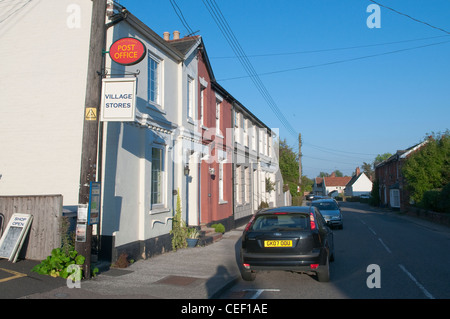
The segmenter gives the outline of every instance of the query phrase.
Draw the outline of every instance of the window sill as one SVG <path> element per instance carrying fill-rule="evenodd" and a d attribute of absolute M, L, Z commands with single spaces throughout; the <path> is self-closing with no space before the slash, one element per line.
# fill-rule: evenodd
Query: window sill
<path fill-rule="evenodd" d="M 145 107 L 151 110 L 155 111 L 164 115 L 168 114 L 167 113 L 161 106 L 162 105 L 151 103 L 153 102 L 148 102 L 148 105 Z"/>
<path fill-rule="evenodd" d="M 157 207 L 152 209 L 151 209 L 149 213 L 149 215 L 154 215 L 170 212 L 171 210 L 170 208 L 164 207 Z"/>

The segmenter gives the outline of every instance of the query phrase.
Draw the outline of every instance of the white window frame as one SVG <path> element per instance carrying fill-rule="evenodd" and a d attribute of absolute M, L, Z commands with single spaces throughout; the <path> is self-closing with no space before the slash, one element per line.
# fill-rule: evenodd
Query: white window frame
<path fill-rule="evenodd" d="M 200 123 L 203 127 L 205 125 L 204 120 L 205 102 L 205 95 L 206 87 L 202 86 L 200 88 Z"/>
<path fill-rule="evenodd" d="M 240 134 L 240 120 L 241 114 L 239 112 L 235 112 L 235 139 L 236 143 L 241 143 Z"/>
<path fill-rule="evenodd" d="M 251 147 L 253 151 L 256 151 L 257 147 L 256 136 L 256 126 L 254 125 L 252 125 L 252 147 Z"/>
<path fill-rule="evenodd" d="M 241 165 L 237 165 L 236 168 L 236 182 L 235 187 L 236 195 L 236 203 L 238 204 L 242 204 L 242 196 L 241 192 L 242 188 L 242 172 Z"/>
<path fill-rule="evenodd" d="M 248 119 L 244 118 L 243 129 L 243 137 L 244 141 L 243 141 L 244 146 L 249 147 L 249 142 L 248 125 Z"/>
<path fill-rule="evenodd" d="M 400 193 L 399 189 L 391 189 L 390 192 L 390 206 L 394 208 L 400 208 Z"/>
<path fill-rule="evenodd" d="M 223 202 L 224 200 L 224 175 L 223 177 L 224 172 L 223 167 L 224 169 L 224 164 L 221 160 L 219 163 L 219 203 Z"/>
<path fill-rule="evenodd" d="M 244 168 L 244 172 L 245 196 L 245 203 L 250 203 L 250 191 L 251 187 L 250 178 L 251 180 L 250 173 L 250 166 L 249 168 L 248 166 Z"/>
<path fill-rule="evenodd" d="M 150 200 L 152 208 L 156 206 L 160 207 L 164 205 L 164 196 L 165 174 L 165 157 L 164 148 L 158 147 L 152 147 L 152 151 L 151 174 L 151 189 Z M 153 151 L 158 149 L 160 157 L 159 162 L 160 162 L 159 169 L 159 181 L 156 182 L 160 185 L 156 185 L 160 188 L 155 191 L 155 186 L 154 173 L 156 168 L 155 165 L 154 156 Z M 154 202 L 154 196 L 156 192 L 158 200 Z"/>
<path fill-rule="evenodd" d="M 193 120 L 195 116 L 195 111 L 194 100 L 195 94 L 194 96 L 195 83 L 194 78 L 188 75 L 187 80 L 187 118 Z"/>
<path fill-rule="evenodd" d="M 162 60 L 153 54 L 149 50 L 148 59 L 148 72 L 147 97 L 149 104 L 156 106 L 163 109 L 162 96 Z M 156 83 L 156 89 L 152 90 L 151 85 L 152 87 L 152 81 Z M 157 65 L 156 69 L 152 68 L 152 61 Z M 152 92 L 155 91 L 155 97 L 153 97 Z M 156 76 L 153 76 L 155 69 L 156 71 Z"/>

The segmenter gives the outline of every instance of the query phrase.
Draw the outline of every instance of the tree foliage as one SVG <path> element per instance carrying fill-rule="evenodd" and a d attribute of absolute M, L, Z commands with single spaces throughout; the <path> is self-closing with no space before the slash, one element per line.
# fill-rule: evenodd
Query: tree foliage
<path fill-rule="evenodd" d="M 285 139 L 279 141 L 279 165 L 281 173 L 283 177 L 283 181 L 285 185 L 288 185 L 290 192 L 293 197 L 298 196 L 297 189 L 299 182 L 299 157 L 287 143 Z M 305 192 L 312 191 L 313 181 L 305 176 L 302 176 L 301 181 L 301 196 Z"/>
<path fill-rule="evenodd" d="M 292 148 L 288 146 L 285 139 L 280 141 L 279 148 L 279 165 L 283 179 L 284 183 L 289 185 L 289 189 L 292 196 L 297 196 L 297 187 L 299 179 L 299 167 L 298 154 L 295 153 Z"/>
<path fill-rule="evenodd" d="M 408 188 L 411 193 L 411 198 L 417 203 L 421 203 L 426 192 L 435 189 L 440 189 L 450 183 L 450 135 L 448 130 L 442 134 L 434 134 L 428 138 L 428 142 L 420 149 L 408 157 L 403 166 L 402 170 L 403 176 L 407 179 Z"/>

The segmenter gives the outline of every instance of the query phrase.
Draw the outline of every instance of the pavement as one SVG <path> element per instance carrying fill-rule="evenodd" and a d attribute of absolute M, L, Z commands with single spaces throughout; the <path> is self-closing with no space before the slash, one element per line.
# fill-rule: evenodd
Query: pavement
<path fill-rule="evenodd" d="M 60 286 L 46 291 L 29 294 L 20 298 L 27 299 L 217 299 L 225 289 L 230 287 L 240 278 L 240 274 L 237 261 L 238 244 L 243 231 L 242 227 L 226 232 L 220 240 L 206 246 L 181 249 L 169 252 L 144 260 L 138 260 L 126 268 L 115 268 L 105 267 L 95 278 L 80 281 L 80 288 L 69 288 L 61 278 L 57 278 Z"/>
<path fill-rule="evenodd" d="M 235 284 L 241 278 L 238 266 L 238 256 L 240 240 L 244 226 L 242 227 L 226 232 L 220 240 L 208 245 L 192 248 L 187 248 L 169 252 L 152 257 L 146 260 L 138 260 L 126 268 L 110 268 L 109 264 L 99 265 L 100 273 L 94 278 L 80 281 L 80 288 L 69 288 L 65 279 L 36 274 L 30 270 L 38 261 L 19 260 L 16 264 L 3 259 L 0 260 L 0 299 L 151 299 L 168 299 L 191 300 L 218 299 L 223 292 Z M 417 218 L 384 210 L 376 209 L 376 211 L 395 215 L 399 217 L 436 231 L 448 232 L 448 227 Z"/>

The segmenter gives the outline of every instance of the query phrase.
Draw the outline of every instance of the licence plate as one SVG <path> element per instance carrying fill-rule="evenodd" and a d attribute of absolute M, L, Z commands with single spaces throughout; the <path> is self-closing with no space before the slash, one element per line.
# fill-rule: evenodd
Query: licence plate
<path fill-rule="evenodd" d="M 292 241 L 293 240 L 265 240 L 264 243 L 264 247 L 291 247 L 293 246 Z"/>

